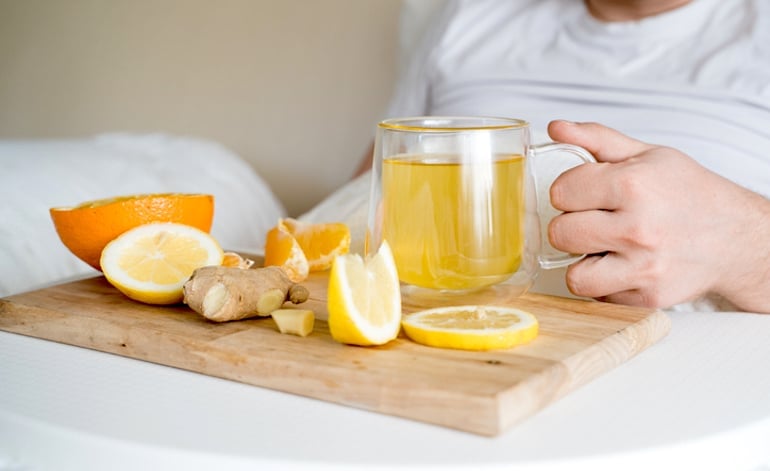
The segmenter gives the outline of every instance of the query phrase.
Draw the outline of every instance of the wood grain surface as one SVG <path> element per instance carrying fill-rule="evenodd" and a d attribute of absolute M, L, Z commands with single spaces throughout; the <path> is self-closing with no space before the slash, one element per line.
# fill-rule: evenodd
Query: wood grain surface
<path fill-rule="evenodd" d="M 401 337 L 381 347 L 356 347 L 339 344 L 331 338 L 326 321 L 326 274 L 319 274 L 307 279 L 312 298 L 301 307 L 315 310 L 317 317 L 313 334 L 304 338 L 280 333 L 270 317 L 218 324 L 200 317 L 184 305 L 164 307 L 146 305 L 128 300 L 100 276 L 0 299 L 0 330 L 51 340 L 341 404 L 489 436 L 496 435 L 601 374 L 617 366 L 664 337 L 670 328 L 670 321 L 662 311 L 531 294 L 524 295 L 509 304 L 532 312 L 540 321 L 540 334 L 532 343 L 509 350 L 471 352 L 424 347 Z"/>

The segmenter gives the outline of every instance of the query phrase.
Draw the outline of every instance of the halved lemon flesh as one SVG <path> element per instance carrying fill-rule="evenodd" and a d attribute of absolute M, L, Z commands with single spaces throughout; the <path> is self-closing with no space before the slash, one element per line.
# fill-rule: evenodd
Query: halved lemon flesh
<path fill-rule="evenodd" d="M 183 296 L 182 287 L 196 268 L 209 265 L 220 265 L 223 260 L 223 251 L 217 241 L 206 232 L 188 225 L 173 223 L 152 223 L 142 225 L 125 232 L 109 243 L 103 250 L 100 261 L 103 273 L 109 282 L 128 297 L 135 300 L 151 304 L 174 304 L 182 301 Z"/>

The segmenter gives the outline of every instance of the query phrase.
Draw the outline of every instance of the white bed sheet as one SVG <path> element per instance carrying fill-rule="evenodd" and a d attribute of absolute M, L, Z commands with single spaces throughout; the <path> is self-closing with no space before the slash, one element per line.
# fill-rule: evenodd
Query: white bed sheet
<path fill-rule="evenodd" d="M 66 280 L 93 275 L 97 272 L 71 254 L 59 240 L 48 212 L 50 207 L 74 205 L 89 200 L 128 194 L 166 192 L 208 193 L 215 196 L 215 211 L 212 234 L 225 249 L 257 252 L 263 250 L 265 234 L 286 212 L 268 185 L 247 162 L 218 143 L 202 139 L 161 134 L 139 134 L 113 133 L 82 139 L 50 140 L 0 140 L 0 285 L 0 296 L 31 290 Z"/>

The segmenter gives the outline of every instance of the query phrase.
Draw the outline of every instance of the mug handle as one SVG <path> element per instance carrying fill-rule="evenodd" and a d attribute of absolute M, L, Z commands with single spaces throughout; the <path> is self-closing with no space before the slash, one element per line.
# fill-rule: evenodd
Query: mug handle
<path fill-rule="evenodd" d="M 596 159 L 587 151 L 581 147 L 575 145 L 560 143 L 547 143 L 529 147 L 532 156 L 538 158 L 544 154 L 553 153 L 567 154 L 578 159 L 578 165 L 585 163 L 596 163 Z M 544 269 L 552 269 L 566 266 L 585 258 L 586 254 L 569 254 L 565 253 L 551 254 L 546 254 L 541 251 L 538 260 L 540 267 Z M 545 230 L 541 230 L 542 244 L 549 245 L 546 225 Z M 538 202 L 542 196 L 536 190 Z M 562 171 L 572 168 L 565 166 Z"/>

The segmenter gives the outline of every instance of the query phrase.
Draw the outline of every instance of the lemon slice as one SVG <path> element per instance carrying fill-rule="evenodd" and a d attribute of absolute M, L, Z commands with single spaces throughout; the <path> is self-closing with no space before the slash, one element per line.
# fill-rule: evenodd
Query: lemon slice
<path fill-rule="evenodd" d="M 328 292 L 328 322 L 331 335 L 338 342 L 362 346 L 381 345 L 396 338 L 400 330 L 401 316 L 401 299 L 399 283 L 393 255 L 387 243 L 383 242 L 378 252 L 364 260 L 359 254 L 346 254 L 335 257 L 330 274 Z"/>
<path fill-rule="evenodd" d="M 456 306 L 435 308 L 417 312 L 405 316 L 402 325 L 407 336 L 414 341 L 421 344 L 436 347 L 469 350 L 481 350 L 504 349 L 527 343 L 538 335 L 538 322 L 532 314 L 511 307 L 479 306 Z"/>
<path fill-rule="evenodd" d="M 209 265 L 220 265 L 223 260 L 223 252 L 217 241 L 210 234 L 191 226 L 174 223 L 153 223 L 141 225 L 122 234 L 107 244 L 102 253 L 100 263 L 103 272 L 108 281 L 129 298 L 151 304 L 172 304 L 181 302 L 183 295 L 182 287 L 196 268 Z"/>

